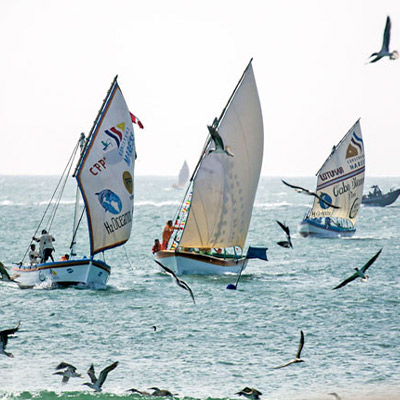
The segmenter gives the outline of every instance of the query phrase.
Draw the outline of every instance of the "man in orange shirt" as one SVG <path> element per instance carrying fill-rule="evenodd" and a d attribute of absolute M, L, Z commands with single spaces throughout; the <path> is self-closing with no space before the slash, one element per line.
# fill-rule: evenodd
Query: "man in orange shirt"
<path fill-rule="evenodd" d="M 162 235 L 163 242 L 162 245 L 162 249 L 164 250 L 166 249 L 170 238 L 174 230 L 173 226 L 172 225 L 172 220 L 168 220 L 167 223 L 164 228 Z"/>

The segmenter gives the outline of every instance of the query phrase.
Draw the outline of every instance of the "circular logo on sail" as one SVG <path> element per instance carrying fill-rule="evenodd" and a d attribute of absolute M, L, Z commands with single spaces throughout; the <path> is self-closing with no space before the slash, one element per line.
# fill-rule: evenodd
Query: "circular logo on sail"
<path fill-rule="evenodd" d="M 129 171 L 125 171 L 122 176 L 125 187 L 129 193 L 130 194 L 134 193 L 133 192 L 133 180 L 131 175 Z"/>
<path fill-rule="evenodd" d="M 112 191 L 108 189 L 105 189 L 98 193 L 95 194 L 98 195 L 98 199 L 100 203 L 105 210 L 105 212 L 109 212 L 116 215 L 120 213 L 122 209 L 122 202 L 118 195 L 116 194 Z"/>
<path fill-rule="evenodd" d="M 319 204 L 322 209 L 328 209 L 330 206 L 324 202 L 326 202 L 332 204 L 332 198 L 326 193 L 321 192 L 320 197 L 323 201 L 319 200 Z"/>
<path fill-rule="evenodd" d="M 349 218 L 353 219 L 354 218 L 355 218 L 360 208 L 360 203 L 359 198 L 356 198 L 353 203 L 350 210 L 349 214 Z"/>

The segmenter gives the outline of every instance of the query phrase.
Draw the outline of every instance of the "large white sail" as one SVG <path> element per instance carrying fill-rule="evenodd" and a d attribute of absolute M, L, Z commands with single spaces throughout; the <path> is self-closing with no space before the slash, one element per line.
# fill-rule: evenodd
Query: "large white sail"
<path fill-rule="evenodd" d="M 329 217 L 336 217 L 349 220 L 354 226 L 361 204 L 364 184 L 365 168 L 364 146 L 359 119 L 334 149 L 319 171 L 317 183 L 317 194 L 329 203 L 340 208 L 333 208 L 317 199 L 315 199 L 309 216 L 312 218 Z"/>
<path fill-rule="evenodd" d="M 187 182 L 189 178 L 189 168 L 187 163 L 186 160 L 185 160 L 180 170 L 178 180 L 178 187 L 184 187 Z"/>
<path fill-rule="evenodd" d="M 180 246 L 186 247 L 205 248 L 238 246 L 243 249 L 246 240 L 261 169 L 263 154 L 263 122 L 261 108 L 252 66 L 250 62 L 218 122 L 217 129 L 225 145 L 234 156 L 218 152 L 209 152 L 216 146 L 212 140 L 207 145 L 193 181 L 191 205 L 183 234 L 180 241 Z"/>
<path fill-rule="evenodd" d="M 135 138 L 130 113 L 118 84 L 115 79 L 112 85 L 107 98 L 95 124 L 94 129 L 78 170 L 77 178 L 85 203 L 89 227 L 91 250 L 92 255 L 109 248 L 115 247 L 124 243 L 129 239 L 132 225 L 134 189 L 133 184 L 135 157 Z"/>

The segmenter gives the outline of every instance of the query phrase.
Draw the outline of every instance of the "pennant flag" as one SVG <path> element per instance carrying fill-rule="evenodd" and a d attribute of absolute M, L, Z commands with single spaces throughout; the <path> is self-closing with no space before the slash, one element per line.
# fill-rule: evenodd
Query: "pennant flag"
<path fill-rule="evenodd" d="M 131 121 L 139 126 L 139 128 L 143 129 L 144 127 L 140 120 L 134 115 L 130 112 Z"/>
<path fill-rule="evenodd" d="M 267 256 L 267 248 L 261 247 L 252 247 L 250 246 L 247 253 L 246 258 L 249 259 L 258 258 L 263 260 L 268 261 Z"/>

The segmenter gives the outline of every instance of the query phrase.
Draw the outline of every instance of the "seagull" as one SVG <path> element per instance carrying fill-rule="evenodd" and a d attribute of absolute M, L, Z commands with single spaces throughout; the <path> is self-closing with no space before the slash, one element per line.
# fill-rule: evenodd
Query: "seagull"
<path fill-rule="evenodd" d="M 16 326 L 15 328 L 0 331 L 0 354 L 4 354 L 8 357 L 12 358 L 14 357 L 12 353 L 4 351 L 8 342 L 8 338 L 10 335 L 14 335 L 18 330 L 20 325 L 20 321 L 19 321 Z"/>
<path fill-rule="evenodd" d="M 302 329 L 300 332 L 301 334 L 300 341 L 296 357 L 287 363 L 274 368 L 277 369 L 282 368 L 295 363 L 304 362 L 304 360 L 300 358 L 301 352 L 303 348 L 304 344 L 304 335 Z"/>
<path fill-rule="evenodd" d="M 280 227 L 284 230 L 287 236 L 287 241 L 283 241 L 277 242 L 277 244 L 283 247 L 288 248 L 293 248 L 291 240 L 290 231 L 289 227 L 279 221 L 276 221 Z"/>
<path fill-rule="evenodd" d="M 245 387 L 245 388 L 234 394 L 238 394 L 239 396 L 243 396 L 242 395 L 249 399 L 254 400 L 258 400 L 262 394 L 261 392 L 254 388 Z"/>
<path fill-rule="evenodd" d="M 330 207 L 338 209 L 341 208 L 328 202 L 321 197 L 316 193 L 309 190 L 301 187 L 299 186 L 292 185 L 288 183 L 283 180 L 281 180 L 284 184 L 290 187 L 295 189 L 300 193 L 308 194 L 317 198 L 322 202 L 329 206 Z"/>
<path fill-rule="evenodd" d="M 82 375 L 76 372 L 76 367 L 70 364 L 63 362 L 62 362 L 54 369 L 58 370 L 65 369 L 62 371 L 58 371 L 53 374 L 56 375 L 61 375 L 63 376 L 62 383 L 65 384 L 68 382 L 71 377 L 82 377 Z"/>
<path fill-rule="evenodd" d="M 215 147 L 214 149 L 210 149 L 208 155 L 212 152 L 219 153 L 225 153 L 229 156 L 233 157 L 234 155 L 229 149 L 228 147 L 225 147 L 223 140 L 219 134 L 216 128 L 213 126 L 207 125 L 211 137 L 214 141 Z"/>
<path fill-rule="evenodd" d="M 173 397 L 173 394 L 169 391 L 165 389 L 160 389 L 157 387 L 151 387 L 150 390 L 153 390 L 153 393 L 151 393 L 151 396 L 158 397 Z"/>
<path fill-rule="evenodd" d="M 337 286 L 332 289 L 334 290 L 340 288 L 346 285 L 357 278 L 362 278 L 360 279 L 364 280 L 368 279 L 368 275 L 365 274 L 366 270 L 373 264 L 380 254 L 382 250 L 383 249 L 380 249 L 377 254 L 374 255 L 361 269 L 355 268 L 356 272 L 351 276 L 342 282 Z"/>
<path fill-rule="evenodd" d="M 19 274 L 15 274 L 12 276 L 10 276 L 3 263 L 0 262 L 0 274 L 1 278 L 0 279 L 6 282 L 9 282 L 18 283 L 15 279 L 19 277 Z"/>
<path fill-rule="evenodd" d="M 196 304 L 194 296 L 192 291 L 188 284 L 182 280 L 178 278 L 174 272 L 168 268 L 164 266 L 159 262 L 157 260 L 153 260 L 162 268 L 170 275 L 171 275 L 173 279 L 174 279 L 176 284 L 189 292 L 194 304 Z"/>
<path fill-rule="evenodd" d="M 108 373 L 116 368 L 118 364 L 118 361 L 117 361 L 102 370 L 100 374 L 98 380 L 95 374 L 94 366 L 92 363 L 91 365 L 87 372 L 91 380 L 91 383 L 85 383 L 82 385 L 85 385 L 93 389 L 97 392 L 101 392 L 102 390 L 102 386 L 107 377 Z"/>
<path fill-rule="evenodd" d="M 154 331 L 157 331 L 157 328 L 154 324 L 152 327 Z"/>
<path fill-rule="evenodd" d="M 385 28 L 383 37 L 383 41 L 381 50 L 370 55 L 372 56 L 369 57 L 376 57 L 370 61 L 369 62 L 369 63 L 373 63 L 377 61 L 386 56 L 388 56 L 391 60 L 395 60 L 399 57 L 399 53 L 395 50 L 392 52 L 389 51 L 390 36 L 391 26 L 391 21 L 389 16 L 387 16 Z"/>
<path fill-rule="evenodd" d="M 134 388 L 133 388 L 126 390 L 129 392 L 136 393 L 142 396 L 150 396 L 152 395 L 148 392 L 144 391 L 140 391 Z"/>

